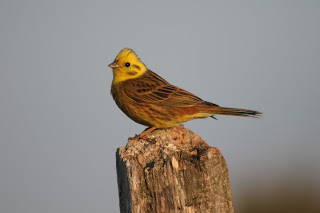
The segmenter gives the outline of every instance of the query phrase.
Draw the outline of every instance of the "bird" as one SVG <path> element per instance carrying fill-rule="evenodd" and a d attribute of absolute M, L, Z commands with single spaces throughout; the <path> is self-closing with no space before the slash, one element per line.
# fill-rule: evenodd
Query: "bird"
<path fill-rule="evenodd" d="M 195 119 L 211 117 L 216 119 L 215 115 L 251 117 L 258 118 L 263 114 L 259 111 L 235 108 L 221 107 L 219 105 L 206 101 L 183 89 L 171 84 L 161 77 L 147 68 L 146 66 L 132 49 L 124 48 L 119 53 L 111 64 L 107 65 L 113 70 L 113 78 L 111 88 L 111 93 L 117 105 L 130 119 L 149 128 L 133 138 L 146 138 L 143 136 L 156 129 L 163 129 L 173 127 L 179 124 Z"/>

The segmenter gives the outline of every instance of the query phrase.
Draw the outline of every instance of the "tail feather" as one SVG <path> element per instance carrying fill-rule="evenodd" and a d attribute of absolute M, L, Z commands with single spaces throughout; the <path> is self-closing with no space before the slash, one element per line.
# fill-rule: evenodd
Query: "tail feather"
<path fill-rule="evenodd" d="M 234 116 L 251 117 L 257 118 L 261 117 L 262 113 L 257 111 L 244 109 L 234 108 L 219 107 L 215 107 L 209 110 L 209 112 L 213 114 L 211 115 L 217 115 Z"/>

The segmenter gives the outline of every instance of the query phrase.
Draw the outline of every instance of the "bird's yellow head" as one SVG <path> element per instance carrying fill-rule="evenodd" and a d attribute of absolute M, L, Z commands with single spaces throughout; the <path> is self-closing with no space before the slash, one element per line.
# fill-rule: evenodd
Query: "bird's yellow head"
<path fill-rule="evenodd" d="M 113 80 L 113 84 L 130 79 L 136 78 L 140 76 L 145 73 L 147 69 L 146 67 L 140 60 L 133 50 L 126 48 L 120 51 L 120 52 L 115 59 L 113 63 L 109 64 L 109 65 L 113 70 L 113 76 L 114 76 Z"/>

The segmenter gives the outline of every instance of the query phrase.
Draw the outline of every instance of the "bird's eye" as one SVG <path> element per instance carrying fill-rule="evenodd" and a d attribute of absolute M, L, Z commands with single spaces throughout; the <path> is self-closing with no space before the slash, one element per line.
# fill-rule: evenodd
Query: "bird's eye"
<path fill-rule="evenodd" d="M 130 63 L 128 62 L 124 65 L 127 67 L 131 66 L 130 65 Z"/>

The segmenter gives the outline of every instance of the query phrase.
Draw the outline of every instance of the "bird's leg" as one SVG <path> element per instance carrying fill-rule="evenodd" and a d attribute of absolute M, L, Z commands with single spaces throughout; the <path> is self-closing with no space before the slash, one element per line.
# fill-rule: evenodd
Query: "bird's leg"
<path fill-rule="evenodd" d="M 209 116 L 212 118 L 216 120 L 218 119 L 212 115 L 213 116 Z"/>
<path fill-rule="evenodd" d="M 151 132 L 156 129 L 158 128 L 156 127 L 150 127 L 148 128 L 138 135 L 135 135 L 135 137 L 130 137 L 129 140 L 141 139 L 148 140 L 149 140 L 148 138 L 144 137 L 145 135 Z"/>

